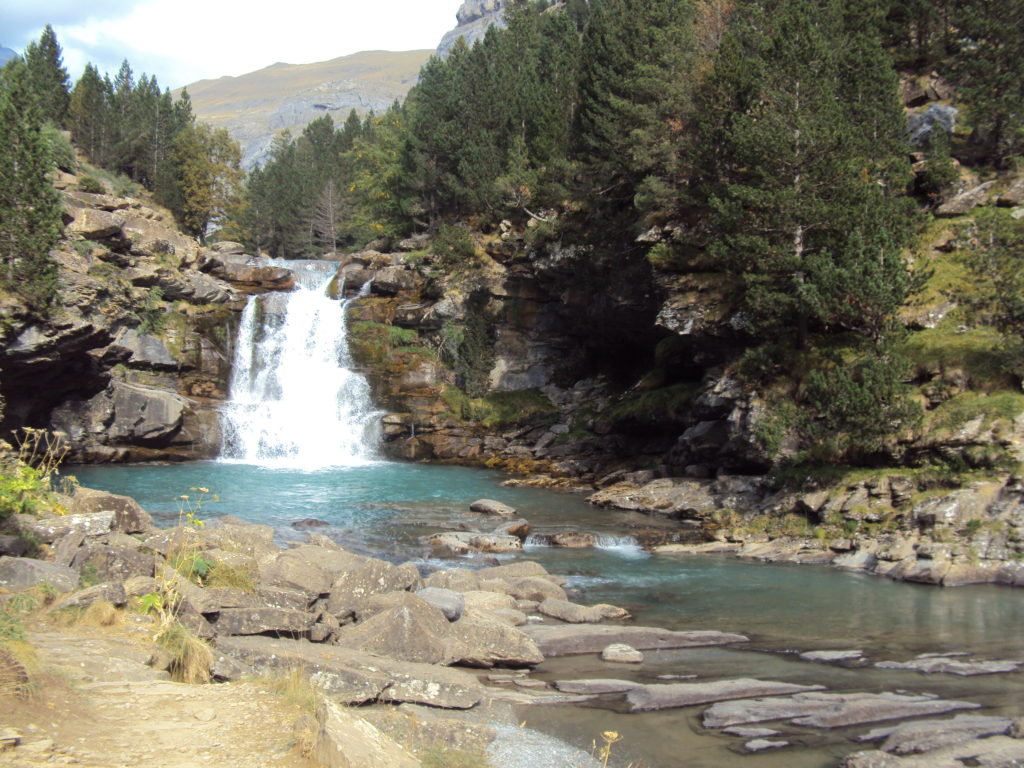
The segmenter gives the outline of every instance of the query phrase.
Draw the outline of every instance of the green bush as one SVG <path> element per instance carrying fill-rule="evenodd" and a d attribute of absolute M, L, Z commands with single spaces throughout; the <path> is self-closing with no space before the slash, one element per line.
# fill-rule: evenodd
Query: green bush
<path fill-rule="evenodd" d="M 461 225 L 444 223 L 437 230 L 430 250 L 445 266 L 453 266 L 471 261 L 476 257 L 476 246 L 468 230 Z"/>
<path fill-rule="evenodd" d="M 93 176 L 89 175 L 84 175 L 80 177 L 77 185 L 79 190 L 86 193 L 99 194 L 104 194 L 106 190 L 101 182 Z"/>

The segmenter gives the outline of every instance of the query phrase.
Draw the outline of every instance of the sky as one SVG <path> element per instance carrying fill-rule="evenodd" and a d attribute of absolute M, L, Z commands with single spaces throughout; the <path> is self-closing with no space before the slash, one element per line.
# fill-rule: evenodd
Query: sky
<path fill-rule="evenodd" d="M 205 0 L 0 0 L 0 44 L 21 53 L 29 42 L 38 38 L 46 23 L 52 24 L 64 52 L 64 62 L 73 83 L 89 61 L 112 76 L 126 57 L 135 73 L 156 75 L 161 87 L 176 88 L 201 79 L 243 74 L 280 62 L 297 64 L 323 61 L 365 50 L 398 50 L 435 49 L 444 33 L 455 26 L 459 0 Z"/>

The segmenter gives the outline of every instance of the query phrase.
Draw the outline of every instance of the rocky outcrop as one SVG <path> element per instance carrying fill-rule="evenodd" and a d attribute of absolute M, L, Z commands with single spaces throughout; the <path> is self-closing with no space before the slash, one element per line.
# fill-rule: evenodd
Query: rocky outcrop
<path fill-rule="evenodd" d="M 436 51 L 437 55 L 443 58 L 449 54 L 456 43 L 461 39 L 467 47 L 472 47 L 477 41 L 482 40 L 488 28 L 493 25 L 501 27 L 505 26 L 503 15 L 505 0 L 465 0 L 457 12 L 456 16 L 458 23 L 456 27 L 445 34 Z"/>
<path fill-rule="evenodd" d="M 61 287 L 58 306 L 44 322 L 23 308 L 4 308 L 8 316 L 0 335 L 0 389 L 6 402 L 0 431 L 11 432 L 23 426 L 49 427 L 65 433 L 73 461 L 85 462 L 176 460 L 214 457 L 220 446 L 218 403 L 226 396 L 234 329 L 247 292 L 291 289 L 294 280 L 287 270 L 246 266 L 249 256 L 221 247 L 207 249 L 175 229 L 171 214 L 148 200 L 76 191 L 76 177 L 69 175 L 62 185 L 66 227 L 52 257 L 59 267 Z"/>

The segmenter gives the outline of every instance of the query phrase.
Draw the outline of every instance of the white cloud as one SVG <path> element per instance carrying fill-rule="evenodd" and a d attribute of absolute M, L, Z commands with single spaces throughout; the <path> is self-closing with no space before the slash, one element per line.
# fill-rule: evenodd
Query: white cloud
<path fill-rule="evenodd" d="M 19 50 L 48 23 L 52 23 L 63 48 L 65 63 L 74 81 L 89 60 L 113 76 L 121 60 L 127 58 L 136 73 L 156 74 L 161 85 L 172 88 L 205 78 L 243 74 L 278 62 L 299 63 L 322 61 L 364 50 L 406 50 L 435 48 L 444 33 L 456 24 L 455 14 L 462 0 L 287 0 L 281 3 L 256 0 L 105 0 L 89 4 L 76 0 L 41 0 L 35 3 L 18 3 L 24 8 L 16 14 L 0 11 L 0 43 Z M 3 38 L 16 33 L 24 35 L 21 39 Z"/>

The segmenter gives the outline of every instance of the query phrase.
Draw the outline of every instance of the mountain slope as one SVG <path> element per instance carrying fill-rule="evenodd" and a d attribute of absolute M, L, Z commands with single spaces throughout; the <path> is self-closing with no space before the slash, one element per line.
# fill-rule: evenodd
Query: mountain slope
<path fill-rule="evenodd" d="M 402 99 L 416 81 L 420 69 L 434 51 L 421 50 L 404 52 L 371 51 L 358 53 L 324 62 L 297 65 L 278 63 L 261 70 L 240 76 L 198 81 L 187 86 L 196 116 L 201 120 L 226 129 L 243 147 L 243 167 L 251 168 L 264 160 L 275 135 L 286 128 L 297 134 L 312 120 L 328 112 L 341 122 L 353 108 L 360 114 L 383 111 L 396 99 Z"/>

